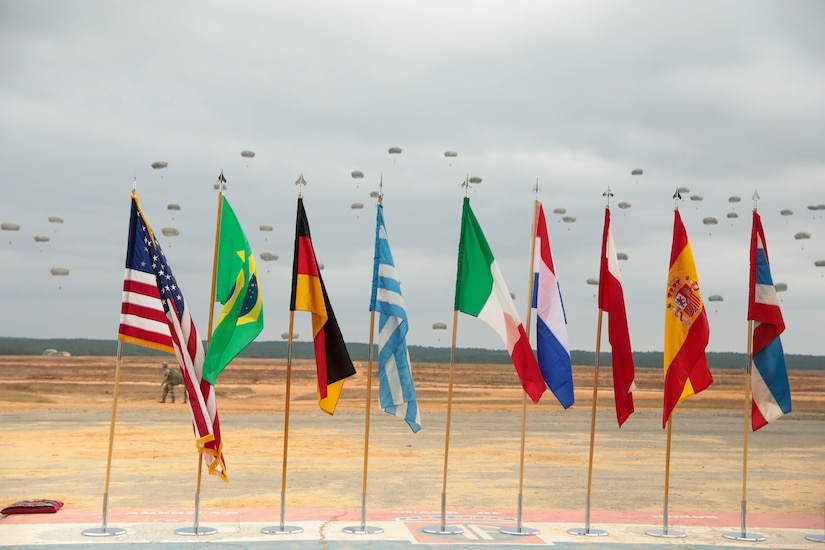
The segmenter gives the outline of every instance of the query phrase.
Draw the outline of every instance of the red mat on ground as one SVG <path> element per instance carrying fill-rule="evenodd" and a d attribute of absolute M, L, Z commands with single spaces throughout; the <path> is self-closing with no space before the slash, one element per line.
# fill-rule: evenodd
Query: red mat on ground
<path fill-rule="evenodd" d="M 15 514 L 54 513 L 63 507 L 63 502 L 54 500 L 44 499 L 27 500 L 19 501 L 4 508 L 0 513 L 8 515 Z"/>

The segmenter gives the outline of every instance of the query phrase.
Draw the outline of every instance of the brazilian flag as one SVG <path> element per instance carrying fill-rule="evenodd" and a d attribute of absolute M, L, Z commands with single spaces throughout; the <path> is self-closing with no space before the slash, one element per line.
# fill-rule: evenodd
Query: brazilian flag
<path fill-rule="evenodd" d="M 215 299 L 223 305 L 216 327 L 212 334 L 203 365 L 203 378 L 214 385 L 218 376 L 233 359 L 260 334 L 263 328 L 263 314 L 262 301 L 258 284 L 259 279 L 255 260 L 245 235 L 234 212 L 225 196 L 221 195 L 220 222 L 218 241 L 218 250 Z"/>

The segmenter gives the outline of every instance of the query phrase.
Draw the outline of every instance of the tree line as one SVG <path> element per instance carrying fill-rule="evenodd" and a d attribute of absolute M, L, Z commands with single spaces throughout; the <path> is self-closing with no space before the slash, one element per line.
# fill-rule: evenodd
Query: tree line
<path fill-rule="evenodd" d="M 0 337 L 0 355 L 43 355 L 45 350 L 56 350 L 68 353 L 73 356 L 116 356 L 118 340 L 92 339 L 44 339 Z M 505 350 L 494 350 L 479 348 L 456 348 L 455 363 L 496 364 L 507 364 L 511 359 Z M 288 341 L 255 341 L 241 352 L 239 358 L 267 358 L 286 359 L 288 354 Z M 451 358 L 451 347 L 410 346 L 408 348 L 412 363 L 449 363 Z M 726 352 L 708 352 L 708 360 L 713 368 L 745 369 L 747 360 L 746 353 Z M 786 365 L 789 370 L 815 370 L 825 368 L 825 356 L 786 354 Z M 636 368 L 663 368 L 663 353 L 659 351 L 642 351 L 633 353 Z M 166 353 L 135 345 L 123 343 L 122 356 L 169 356 Z M 313 342 L 293 341 L 292 357 L 296 359 L 310 359 L 314 357 Z M 348 343 L 347 347 L 353 361 L 369 361 L 369 345 L 365 343 Z M 571 358 L 574 365 L 595 365 L 595 351 L 571 350 Z M 601 366 L 612 366 L 610 351 L 602 351 L 599 360 Z M 373 344 L 372 359 L 377 362 L 377 344 Z"/>

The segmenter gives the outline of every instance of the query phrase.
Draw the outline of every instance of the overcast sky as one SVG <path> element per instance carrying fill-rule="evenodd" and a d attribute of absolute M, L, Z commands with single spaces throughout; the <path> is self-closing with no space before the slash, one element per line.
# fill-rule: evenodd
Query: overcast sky
<path fill-rule="evenodd" d="M 564 2 L 539 0 L 375 2 L 151 1 L 147 2 L 4 0 L 0 2 L 0 163 L 4 180 L 0 221 L 20 224 L 20 230 L 0 232 L 0 335 L 22 337 L 116 338 L 118 325 L 132 184 L 155 231 L 176 226 L 181 234 L 160 239 L 204 339 L 207 335 L 217 199 L 213 184 L 222 170 L 228 181 L 227 194 L 256 255 L 271 250 L 279 260 L 259 263 L 266 320 L 260 340 L 279 340 L 290 324 L 289 304 L 297 195 L 301 191 L 324 281 L 347 342 L 367 342 L 375 224 L 374 192 L 383 176 L 385 220 L 408 311 L 410 344 L 450 346 L 464 177 L 482 177 L 469 191 L 471 203 L 525 322 L 533 200 L 544 203 L 573 349 L 594 350 L 597 330 L 596 287 L 585 282 L 598 274 L 606 190 L 610 185 L 614 239 L 629 260 L 620 262 L 632 345 L 636 351 L 661 350 L 676 187 L 689 188 L 678 205 L 692 246 L 711 328 L 709 351 L 747 352 L 748 252 L 754 191 L 758 191 L 774 281 L 787 283 L 781 305 L 788 329 L 781 337 L 787 353 L 825 355 L 821 320 L 825 303 L 825 268 L 813 265 L 825 256 L 825 211 L 808 208 L 825 203 L 825 5 L 822 1 Z M 504 349 L 494 332 L 478 319 L 459 314 L 457 346 Z M 310 314 L 295 313 L 297 339 L 310 339 Z M 576 222 L 564 223 L 553 209 L 562 207 Z M 54 266 L 70 268 L 69 277 L 51 276 Z M 302 190 L 293 184 L 301 173 L 309 184 Z M 432 330 L 433 322 L 446 322 L 449 330 Z M 711 215 L 719 224 L 702 224 Z M 707 302 L 716 293 L 725 301 Z"/>

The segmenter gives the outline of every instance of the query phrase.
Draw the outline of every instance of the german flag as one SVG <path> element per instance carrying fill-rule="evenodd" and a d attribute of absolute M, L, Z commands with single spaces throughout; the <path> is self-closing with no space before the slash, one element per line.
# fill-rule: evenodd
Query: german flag
<path fill-rule="evenodd" d="M 330 415 L 334 413 L 343 385 L 344 379 L 356 373 L 328 298 L 315 255 L 302 197 L 298 199 L 294 253 L 292 287 L 290 311 L 306 311 L 312 314 L 313 337 L 317 376 L 317 389 L 319 405 L 322 410 Z"/>

